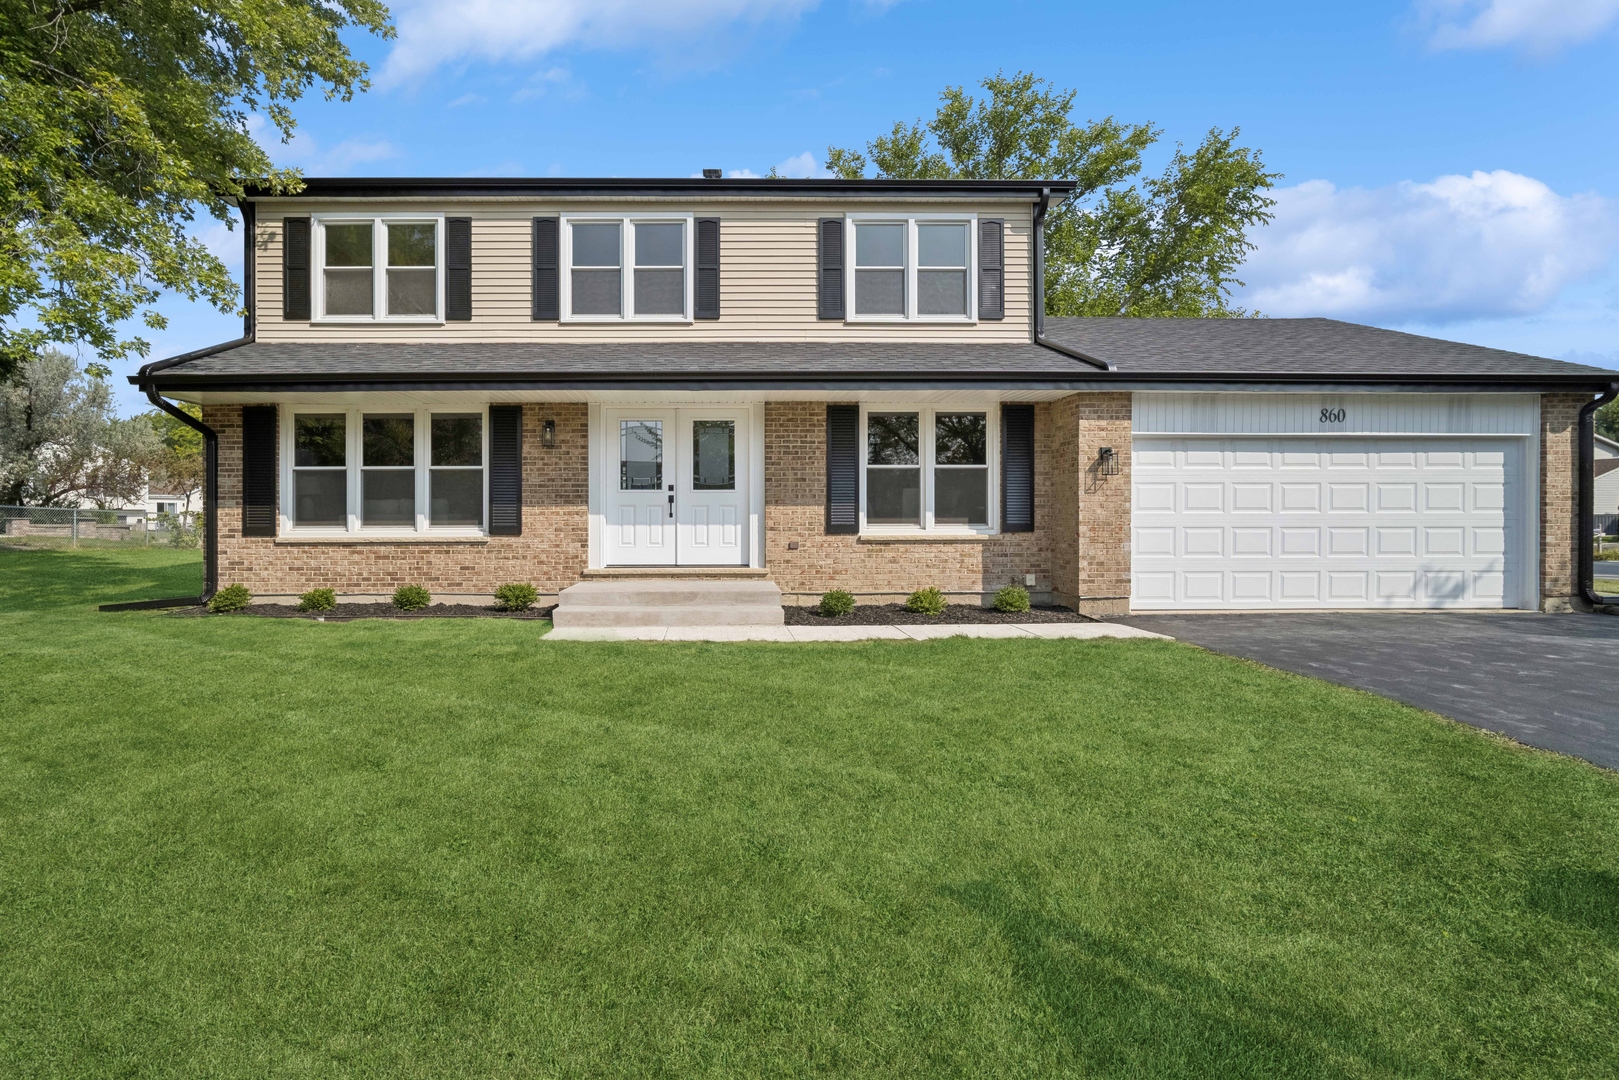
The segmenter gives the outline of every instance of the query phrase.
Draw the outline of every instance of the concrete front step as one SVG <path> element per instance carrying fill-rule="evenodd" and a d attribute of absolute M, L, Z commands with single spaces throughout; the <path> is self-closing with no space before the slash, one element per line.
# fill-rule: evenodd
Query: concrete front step
<path fill-rule="evenodd" d="M 587 580 L 562 590 L 551 620 L 556 628 L 651 627 L 769 625 L 783 625 L 780 591 L 773 582 L 752 580 L 705 581 L 640 578 L 627 580 Z"/>

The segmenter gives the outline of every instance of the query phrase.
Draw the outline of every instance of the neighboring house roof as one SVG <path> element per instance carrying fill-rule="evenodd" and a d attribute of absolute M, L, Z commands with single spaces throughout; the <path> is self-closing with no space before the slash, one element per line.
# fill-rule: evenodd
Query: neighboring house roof
<path fill-rule="evenodd" d="M 1599 435 L 1594 435 L 1595 452 L 1597 459 L 1619 459 L 1619 442 Z"/>
<path fill-rule="evenodd" d="M 1529 355 L 1322 318 L 1226 319 L 1047 317 L 1046 336 L 1057 343 L 1113 364 L 1123 374 L 1181 375 L 1262 374 L 1294 376 L 1386 375 L 1404 377 L 1445 376 L 1596 376 L 1599 381 L 1619 381 L 1619 372 Z"/>
<path fill-rule="evenodd" d="M 1050 318 L 1047 339 L 1094 362 L 1034 343 L 828 342 L 447 342 L 227 343 L 150 366 L 145 375 L 160 389 L 257 391 L 354 388 L 512 388 L 540 385 L 586 388 L 625 385 L 703 388 L 718 384 L 766 387 L 988 385 L 1089 389 L 1219 386 L 1431 386 L 1451 388 L 1588 390 L 1619 381 L 1619 372 L 1330 320 Z"/>

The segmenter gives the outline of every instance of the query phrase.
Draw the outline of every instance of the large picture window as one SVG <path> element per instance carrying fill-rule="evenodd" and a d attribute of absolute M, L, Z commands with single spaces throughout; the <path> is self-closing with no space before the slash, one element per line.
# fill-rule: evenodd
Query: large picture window
<path fill-rule="evenodd" d="M 562 253 L 567 272 L 563 279 L 563 319 L 571 321 L 689 321 L 692 316 L 691 274 L 692 248 L 692 220 L 690 216 L 642 215 L 604 216 L 563 216 Z"/>
<path fill-rule="evenodd" d="M 293 409 L 288 437 L 291 441 L 285 517 L 291 530 L 316 534 L 482 532 L 486 522 L 486 426 L 484 413 L 425 410 L 350 410 L 345 412 Z"/>
<path fill-rule="evenodd" d="M 317 265 L 315 318 L 326 321 L 363 322 L 373 321 L 438 322 L 442 316 L 443 219 L 383 216 L 361 219 L 335 216 L 316 216 L 313 220 L 313 246 Z"/>
<path fill-rule="evenodd" d="M 973 218 L 942 215 L 899 216 L 856 214 L 848 216 L 848 243 L 855 254 L 849 265 L 847 286 L 852 296 L 852 321 L 972 321 L 976 301 L 973 270 L 975 252 Z"/>
<path fill-rule="evenodd" d="M 994 528 L 991 420 L 991 410 L 916 408 L 902 409 L 872 408 L 864 412 L 865 460 L 863 475 L 863 528 L 875 531 L 906 530 L 983 532 Z"/>

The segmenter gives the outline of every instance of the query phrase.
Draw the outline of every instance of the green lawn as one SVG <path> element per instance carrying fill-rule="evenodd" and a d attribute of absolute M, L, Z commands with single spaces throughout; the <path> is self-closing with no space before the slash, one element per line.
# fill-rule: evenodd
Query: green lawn
<path fill-rule="evenodd" d="M 1619 777 L 1573 760 L 1520 749 L 1389 701 L 1168 643 L 963 640 L 816 645 L 542 643 L 539 624 L 496 620 L 350 624 L 94 612 L 93 602 L 196 591 L 196 560 L 167 549 L 0 552 L 0 1076 L 417 1077 L 1396 1077 L 1598 1077 L 1619 1075 Z"/>

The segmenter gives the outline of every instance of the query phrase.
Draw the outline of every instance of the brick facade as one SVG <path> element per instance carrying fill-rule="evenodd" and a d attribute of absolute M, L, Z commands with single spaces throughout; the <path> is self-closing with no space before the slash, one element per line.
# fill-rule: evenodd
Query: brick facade
<path fill-rule="evenodd" d="M 587 408 L 583 403 L 525 405 L 523 411 L 523 535 L 464 541 L 291 540 L 283 538 L 248 538 L 241 536 L 241 406 L 205 406 L 204 418 L 220 436 L 219 584 L 242 583 L 257 596 L 289 596 L 326 586 L 349 598 L 385 597 L 402 584 L 420 584 L 439 597 L 488 597 L 503 582 L 532 582 L 542 594 L 551 594 L 579 580 L 588 558 L 588 519 Z M 556 421 L 556 446 L 542 447 L 539 430 L 544 419 Z"/>
<path fill-rule="evenodd" d="M 1127 612 L 1130 589 L 1132 399 L 1129 393 L 1081 393 L 1035 407 L 1035 530 L 989 537 L 886 540 L 826 534 L 826 406 L 821 403 L 770 403 L 765 406 L 764 452 L 766 567 L 788 602 L 811 603 L 829 588 L 846 588 L 868 602 L 900 598 L 917 588 L 935 585 L 962 603 L 1033 576 L 1035 600 L 1056 602 L 1095 615 Z M 582 579 L 588 563 L 588 407 L 572 403 L 524 405 L 523 536 L 456 541 L 301 540 L 241 537 L 241 407 L 207 406 L 203 415 L 220 435 L 219 583 L 242 583 L 257 595 L 288 597 L 315 587 L 331 587 L 347 597 L 386 596 L 401 584 L 421 584 L 440 597 L 484 597 L 507 581 L 529 581 L 548 596 Z M 1578 413 L 1589 397 L 1561 393 L 1542 397 L 1540 462 L 1540 580 L 1543 610 L 1564 611 L 1579 605 L 1576 580 L 1579 537 L 1577 517 Z M 1111 446 L 1119 469 L 1103 476 L 1099 452 Z M 556 421 L 556 446 L 540 444 L 541 423 Z"/>
<path fill-rule="evenodd" d="M 1052 501 L 1053 521 L 1054 601 L 1089 614 L 1121 614 L 1128 611 L 1130 590 L 1132 396 L 1127 393 L 1083 393 L 1065 398 L 1051 405 L 1053 434 L 1052 441 L 1055 488 Z M 1113 449 L 1118 471 L 1110 476 L 1102 473 L 1101 449 Z"/>
<path fill-rule="evenodd" d="M 1051 577 L 1046 508 L 1050 497 L 1049 406 L 1035 408 L 1035 531 L 980 538 L 874 541 L 847 534 L 826 534 L 826 406 L 822 403 L 772 403 L 765 406 L 765 488 L 766 564 L 787 602 L 815 602 L 824 590 L 845 589 L 866 600 L 902 598 L 918 588 L 933 586 L 962 600 L 987 595 L 1008 584 L 1025 584 L 1026 575 L 1035 575 L 1034 592 L 1049 592 Z"/>
<path fill-rule="evenodd" d="M 812 602 L 826 589 L 841 588 L 869 600 L 895 599 L 923 586 L 934 586 L 961 599 L 989 596 L 1005 584 L 1023 584 L 1033 574 L 1037 599 L 1051 598 L 1093 612 L 1124 610 L 1118 600 L 1090 600 L 1128 594 L 1130 396 L 1126 394 L 1085 394 L 1035 407 L 1035 530 L 969 539 L 881 540 L 825 533 L 826 407 L 820 403 L 771 403 L 765 409 L 766 564 L 789 602 Z M 1121 474 L 1111 477 L 1086 476 L 1081 461 L 1090 462 L 1101 445 L 1113 445 L 1122 458 Z"/>
<path fill-rule="evenodd" d="M 1579 412 L 1591 399 L 1591 395 L 1547 394 L 1541 400 L 1540 513 L 1541 560 L 1541 611 L 1564 612 L 1583 607 L 1577 582 L 1580 535 L 1578 518 Z"/>

